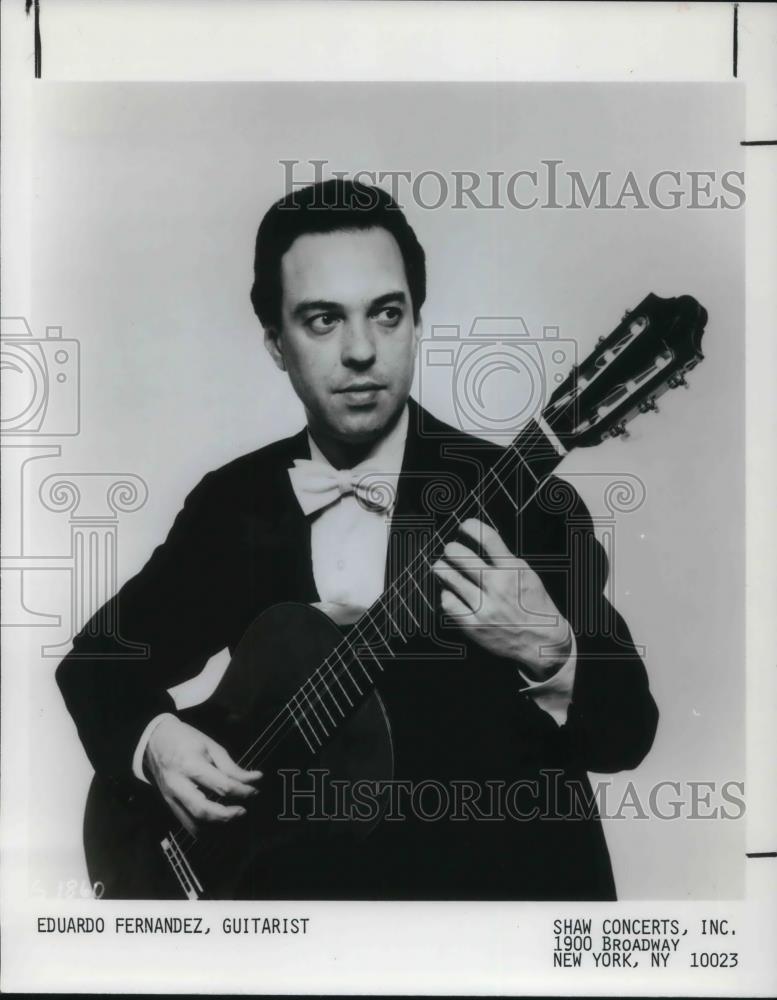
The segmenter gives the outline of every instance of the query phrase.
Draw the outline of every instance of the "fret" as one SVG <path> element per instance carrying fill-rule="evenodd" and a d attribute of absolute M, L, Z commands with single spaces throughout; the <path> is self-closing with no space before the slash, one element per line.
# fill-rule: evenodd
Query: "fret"
<path fill-rule="evenodd" d="M 549 475 L 560 462 L 562 457 L 546 434 L 536 422 L 532 421 L 509 446 L 509 450 L 517 457 L 522 466 L 528 470 L 536 484 Z"/>
<path fill-rule="evenodd" d="M 436 540 L 440 547 L 440 551 L 437 557 L 441 556 L 446 543 L 442 535 L 440 535 L 439 531 L 435 530 L 431 535 L 429 548 L 431 552 L 431 543 Z M 456 529 L 463 519 L 456 516 L 455 522 L 450 528 Z M 422 555 L 428 566 L 428 560 L 422 550 Z M 432 568 L 430 565 L 430 571 Z"/>
<path fill-rule="evenodd" d="M 330 665 L 329 668 L 341 689 L 351 708 L 354 708 L 354 703 L 351 699 L 340 678 L 334 669 L 333 665 Z"/>
<path fill-rule="evenodd" d="M 352 654 L 353 658 L 361 669 L 368 681 L 368 682 L 372 683 L 372 678 L 364 666 L 360 658 L 356 654 L 355 650 L 351 649 Z"/>
<path fill-rule="evenodd" d="M 395 634 L 406 643 L 406 639 L 387 607 L 384 607 L 385 612 L 395 631 Z M 379 633 L 384 644 L 390 649 L 388 643 L 377 628 L 377 626 L 374 626 Z"/>
<path fill-rule="evenodd" d="M 371 655 L 380 671 L 383 672 L 384 670 L 383 666 L 378 658 L 371 645 L 365 640 L 365 644 L 364 649 Z M 388 648 L 391 655 L 394 656 L 393 652 L 387 644 L 387 648 Z M 359 634 L 364 638 L 363 632 Z"/>
<path fill-rule="evenodd" d="M 483 502 L 477 494 L 477 492 L 473 491 L 472 496 L 474 502 L 481 516 L 494 530 L 498 530 L 493 520 L 487 510 Z"/>
<path fill-rule="evenodd" d="M 297 704 L 301 717 L 305 722 L 312 739 L 316 743 L 318 747 L 322 746 L 322 741 L 313 723 L 309 713 L 307 711 L 301 699 L 298 696 L 297 700 Z"/>
<path fill-rule="evenodd" d="M 329 737 L 329 733 L 322 721 L 316 710 L 310 695 L 306 689 L 309 683 L 308 681 L 300 690 L 304 693 L 310 707 L 319 725 L 323 731 L 325 736 Z"/>
<path fill-rule="evenodd" d="M 512 450 L 518 459 L 521 467 L 523 469 L 528 473 L 534 483 L 537 484 L 539 480 L 527 460 L 524 452 L 517 448 L 515 442 L 513 442 L 508 446 L 508 450 Z"/>
<path fill-rule="evenodd" d="M 310 741 L 301 724 L 294 713 L 291 707 L 291 703 L 287 703 L 287 707 L 290 717 L 305 740 L 311 752 L 315 753 L 315 748 Z M 296 701 L 296 698 L 291 700 Z"/>
<path fill-rule="evenodd" d="M 409 576 L 410 580 L 415 586 L 422 598 L 426 604 L 430 611 L 434 612 L 434 607 L 427 597 L 422 587 L 418 583 L 413 574 L 411 573 Z"/>
<path fill-rule="evenodd" d="M 497 474 L 493 468 L 488 471 L 493 477 L 498 486 L 502 489 L 506 496 L 517 512 L 519 509 L 512 496 L 505 486 L 498 474 Z"/>
<path fill-rule="evenodd" d="M 318 696 L 320 704 L 322 705 L 333 727 L 337 727 L 337 723 L 332 715 L 326 703 L 319 692 Z M 324 688 L 328 690 L 325 683 Z"/>
<path fill-rule="evenodd" d="M 403 598 L 398 588 L 394 587 L 396 595 L 399 599 L 406 609 L 410 617 L 413 621 L 416 627 L 420 629 L 420 624 L 417 620 L 413 614 L 411 609 L 407 603 Z"/>
<path fill-rule="evenodd" d="M 426 564 L 427 570 L 431 573 L 433 573 L 433 565 L 429 557 L 424 551 L 420 551 L 419 555 L 422 561 Z"/>
<path fill-rule="evenodd" d="M 337 648 L 333 651 L 337 657 L 342 664 L 344 668 L 347 675 L 358 692 L 360 696 L 363 694 L 362 690 L 359 686 L 355 679 L 352 675 L 345 661 L 339 652 Z"/>
<path fill-rule="evenodd" d="M 345 718 L 345 712 L 340 705 L 331 688 L 324 679 L 322 673 L 322 683 L 326 692 L 329 695 L 330 699 L 340 714 L 341 718 Z"/>
<path fill-rule="evenodd" d="M 308 682 L 318 690 L 318 696 L 319 700 L 335 728 L 336 728 L 340 721 L 334 718 L 323 696 L 320 692 L 321 687 L 327 695 L 339 714 L 341 719 L 345 717 L 345 712 L 339 703 L 332 689 L 326 679 L 324 673 L 327 669 L 334 677 L 334 673 L 330 664 L 326 660 L 313 675 Z"/>
<path fill-rule="evenodd" d="M 385 645 L 390 656 L 395 656 L 388 641 L 379 627 L 378 627 L 369 610 L 364 614 L 369 620 L 383 644 Z M 401 638 L 403 642 L 407 642 L 401 631 L 392 618 L 385 604 L 381 603 L 381 608 L 397 630 L 397 634 Z M 359 634 L 364 638 L 364 634 L 360 630 Z M 371 650 L 371 647 L 368 642 L 367 648 Z M 355 627 L 358 629 L 358 622 Z"/>

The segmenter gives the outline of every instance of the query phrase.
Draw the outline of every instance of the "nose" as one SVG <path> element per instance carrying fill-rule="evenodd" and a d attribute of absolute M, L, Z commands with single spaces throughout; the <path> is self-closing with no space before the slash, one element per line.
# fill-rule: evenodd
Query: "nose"
<path fill-rule="evenodd" d="M 374 333 L 368 320 L 355 319 L 343 325 L 343 336 L 341 348 L 341 361 L 344 366 L 362 369 L 368 368 L 375 362 L 376 350 Z"/>

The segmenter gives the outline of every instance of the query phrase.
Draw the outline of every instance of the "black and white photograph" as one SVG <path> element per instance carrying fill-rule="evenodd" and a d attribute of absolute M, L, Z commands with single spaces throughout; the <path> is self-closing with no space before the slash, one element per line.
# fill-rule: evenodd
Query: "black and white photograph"
<path fill-rule="evenodd" d="M 769 865 L 773 845 L 747 837 L 752 743 L 748 702 L 746 289 L 747 129 L 745 86 L 732 81 L 299 79 L 46 81 L 45 57 L 29 120 L 28 308 L 2 308 L 4 730 L 22 735 L 5 787 L 4 910 L 15 892 L 25 895 L 25 932 L 39 949 L 95 949 L 94 988 L 285 990 L 443 988 L 462 966 L 457 990 L 492 992 L 667 989 L 738 991 L 752 864 Z M 409 952 L 413 979 L 362 980 L 335 966 L 350 932 L 368 936 L 372 916 L 405 944 L 359 946 L 392 965 Z M 409 945 L 411 926 L 442 934 L 445 919 L 473 926 L 468 942 L 434 979 L 436 946 Z M 218 978 L 220 959 L 273 947 L 265 979 Z M 522 979 L 505 958 L 483 979 L 468 978 L 467 965 L 521 947 L 536 979 Z M 183 979 L 145 979 L 140 955 L 177 954 Z M 73 971 L 60 990 L 90 987 Z M 113 981 L 116 957 L 136 968 Z"/>

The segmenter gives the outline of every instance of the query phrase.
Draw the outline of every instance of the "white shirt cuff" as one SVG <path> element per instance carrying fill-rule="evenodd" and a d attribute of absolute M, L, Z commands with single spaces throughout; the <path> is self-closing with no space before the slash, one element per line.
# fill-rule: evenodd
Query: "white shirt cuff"
<path fill-rule="evenodd" d="M 540 682 L 531 680 L 519 668 L 519 672 L 524 682 L 525 686 L 521 688 L 520 692 L 532 698 L 539 707 L 550 715 L 559 726 L 566 724 L 568 708 L 571 702 L 576 670 L 576 659 L 577 653 L 575 636 L 572 632 L 572 646 L 568 660 L 549 678 Z"/>
<path fill-rule="evenodd" d="M 148 784 L 151 783 L 143 771 L 143 760 L 146 748 L 152 734 L 158 725 L 166 718 L 176 718 L 170 713 L 161 713 L 152 719 L 146 727 L 143 732 L 138 743 L 132 759 L 132 769 L 135 776 L 140 780 Z"/>

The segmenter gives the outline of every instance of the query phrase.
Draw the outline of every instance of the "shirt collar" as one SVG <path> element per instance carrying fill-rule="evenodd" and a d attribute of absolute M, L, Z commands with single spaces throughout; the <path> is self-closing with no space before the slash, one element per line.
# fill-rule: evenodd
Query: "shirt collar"
<path fill-rule="evenodd" d="M 407 403 L 398 421 L 389 433 L 377 441 L 373 448 L 363 460 L 352 468 L 356 469 L 366 468 L 388 474 L 397 474 L 401 471 L 409 423 L 409 409 Z M 308 428 L 307 434 L 311 459 L 325 464 L 331 468 L 331 464 L 323 454 L 310 433 Z"/>

